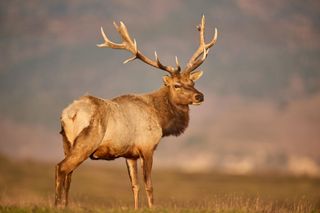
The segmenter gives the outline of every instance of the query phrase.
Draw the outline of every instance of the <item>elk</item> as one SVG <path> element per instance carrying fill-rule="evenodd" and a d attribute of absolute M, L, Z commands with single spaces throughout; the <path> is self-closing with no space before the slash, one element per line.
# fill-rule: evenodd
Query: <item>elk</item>
<path fill-rule="evenodd" d="M 151 175 L 153 160 L 153 154 L 162 137 L 171 135 L 178 136 L 184 132 L 189 122 L 189 105 L 200 105 L 204 100 L 204 95 L 194 87 L 195 83 L 202 75 L 203 71 L 195 71 L 205 60 L 211 47 L 217 42 L 217 31 L 215 27 L 215 34 L 209 43 L 205 43 L 204 33 L 205 29 L 205 17 L 202 16 L 201 24 L 197 26 L 200 36 L 200 43 L 198 48 L 187 63 L 186 67 L 182 71 L 176 56 L 176 66 L 167 66 L 162 64 L 155 51 L 155 60 L 150 59 L 138 50 L 136 41 L 130 36 L 126 27 L 121 21 L 119 26 L 114 22 L 115 27 L 122 39 L 122 43 L 115 43 L 109 40 L 101 26 L 101 33 L 105 42 L 96 46 L 103 48 L 122 49 L 131 52 L 133 56 L 123 63 L 138 59 L 170 74 L 163 77 L 164 85 L 157 91 L 141 95 L 124 95 L 108 100 L 88 95 L 80 97 L 64 109 L 61 116 L 61 132 L 65 157 L 61 162 L 56 165 L 55 176 L 55 206 L 64 208 L 68 203 L 68 193 L 70 186 L 72 173 L 82 162 L 89 158 L 94 159 L 113 160 L 120 157 L 125 158 L 133 193 L 135 210 L 139 205 L 139 190 L 137 170 L 137 160 L 140 159 L 143 173 L 143 178 L 149 207 L 153 207 L 153 189 Z"/>

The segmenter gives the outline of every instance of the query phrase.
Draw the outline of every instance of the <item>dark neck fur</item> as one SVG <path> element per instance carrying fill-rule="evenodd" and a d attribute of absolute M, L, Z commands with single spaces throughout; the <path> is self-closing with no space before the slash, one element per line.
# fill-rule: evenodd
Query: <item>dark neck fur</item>
<path fill-rule="evenodd" d="M 161 127 L 162 127 L 163 137 L 166 136 L 173 135 L 178 136 L 184 132 L 188 125 L 189 121 L 189 105 L 176 105 L 172 103 L 168 87 L 164 87 L 159 90 L 155 92 L 150 94 L 151 99 L 154 106 L 157 112 L 158 117 Z"/>

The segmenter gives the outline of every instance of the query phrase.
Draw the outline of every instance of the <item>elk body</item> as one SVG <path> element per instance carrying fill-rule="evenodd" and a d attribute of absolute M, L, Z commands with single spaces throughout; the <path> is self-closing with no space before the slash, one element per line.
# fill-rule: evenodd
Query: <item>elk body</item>
<path fill-rule="evenodd" d="M 197 28 L 200 34 L 200 43 L 199 47 L 189 61 L 187 65 L 182 71 L 176 57 L 176 67 L 163 65 L 155 53 L 155 60 L 146 57 L 138 50 L 136 41 L 131 38 L 125 25 L 120 21 L 120 26 L 114 24 L 123 41 L 119 44 L 110 41 L 101 27 L 101 32 L 104 39 L 104 43 L 96 46 L 129 50 L 134 56 L 123 63 L 138 59 L 152 66 L 167 72 L 171 75 L 163 77 L 164 85 L 157 91 L 142 95 L 126 95 L 107 100 L 92 96 L 84 96 L 76 100 L 63 110 L 61 117 L 61 134 L 63 138 L 63 143 L 65 158 L 56 166 L 55 189 L 55 206 L 63 207 L 67 205 L 72 173 L 80 164 L 88 158 L 110 160 L 121 157 L 125 157 L 134 198 L 134 207 L 138 209 L 139 201 L 139 190 L 137 172 L 137 159 L 141 160 L 146 193 L 149 207 L 153 207 L 153 188 L 151 178 L 151 172 L 154 152 L 162 137 L 172 135 L 179 136 L 187 128 L 189 120 L 189 105 L 202 103 L 204 99 L 203 94 L 194 88 L 194 82 L 202 76 L 202 71 L 194 71 L 206 58 L 209 50 L 217 41 L 217 32 L 215 28 L 215 35 L 209 43 L 204 42 L 205 19 L 203 15 L 201 23 Z"/>

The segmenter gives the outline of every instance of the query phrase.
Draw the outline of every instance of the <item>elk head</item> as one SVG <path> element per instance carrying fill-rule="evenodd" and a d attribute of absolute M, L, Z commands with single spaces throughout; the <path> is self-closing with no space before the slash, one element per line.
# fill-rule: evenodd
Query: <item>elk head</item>
<path fill-rule="evenodd" d="M 170 94 L 170 100 L 176 105 L 180 105 L 199 104 L 203 102 L 204 98 L 203 94 L 197 90 L 194 86 L 194 82 L 202 76 L 203 72 L 201 71 L 193 71 L 196 69 L 204 62 L 208 54 L 210 48 L 216 43 L 217 39 L 217 30 L 215 27 L 215 33 L 213 37 L 209 43 L 205 43 L 204 35 L 205 27 L 205 18 L 206 17 L 202 16 L 201 24 L 197 26 L 200 35 L 199 37 L 200 43 L 198 48 L 188 62 L 185 68 L 181 70 L 177 57 L 175 58 L 176 62 L 176 66 L 167 66 L 162 64 L 159 59 L 155 51 L 155 60 L 150 59 L 144 55 L 138 50 L 136 40 L 131 38 L 125 25 L 121 21 L 119 27 L 114 21 L 114 25 L 123 40 L 122 43 L 115 43 L 110 41 L 104 32 L 103 28 L 101 26 L 101 32 L 104 39 L 104 43 L 96 46 L 103 48 L 106 47 L 116 49 L 123 49 L 127 50 L 133 54 L 133 56 L 122 63 L 126 63 L 136 59 L 139 59 L 144 62 L 154 67 L 165 71 L 170 74 L 163 77 L 164 85 L 169 88 Z"/>

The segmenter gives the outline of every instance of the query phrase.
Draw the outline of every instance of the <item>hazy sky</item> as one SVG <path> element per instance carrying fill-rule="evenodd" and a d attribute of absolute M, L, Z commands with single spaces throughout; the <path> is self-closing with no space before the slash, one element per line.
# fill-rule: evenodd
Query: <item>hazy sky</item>
<path fill-rule="evenodd" d="M 118 35 L 112 25 L 113 21 L 124 21 L 133 37 L 137 39 L 138 47 L 151 58 L 155 49 L 164 64 L 174 64 L 174 55 L 178 56 L 181 64 L 185 64 L 198 46 L 198 33 L 195 27 L 200 21 L 202 14 L 206 16 L 206 36 L 208 41 L 213 34 L 214 27 L 218 27 L 219 35 L 217 44 L 212 48 L 206 61 L 201 67 L 205 75 L 197 84 L 197 88 L 205 93 L 205 105 L 192 109 L 191 123 L 186 135 L 174 142 L 176 138 L 166 140 L 159 153 L 171 162 L 173 152 L 178 152 L 183 162 L 188 155 L 200 156 L 197 165 L 221 165 L 224 160 L 241 159 L 251 165 L 252 159 L 272 159 L 277 164 L 283 157 L 286 164 L 290 167 L 290 159 L 310 158 L 315 165 L 320 164 L 320 130 L 320 41 L 320 1 L 279 0 L 259 1 L 254 0 L 214 1 L 185 1 L 181 0 L 133 1 L 118 0 L 108 1 L 56 1 L 30 0 L 28 1 L 1 1 L 0 6 L 0 43 L 1 47 L 0 80 L 0 125 L 3 137 L 0 150 L 7 154 L 15 150 L 17 155 L 39 158 L 56 158 L 62 153 L 58 135 L 60 111 L 74 99 L 86 93 L 108 98 L 127 93 L 145 93 L 159 88 L 162 83 L 161 77 L 165 73 L 137 61 L 124 65 L 121 62 L 131 55 L 118 50 L 100 49 L 94 45 L 103 41 L 99 31 L 101 25 L 114 41 L 119 41 Z"/>

